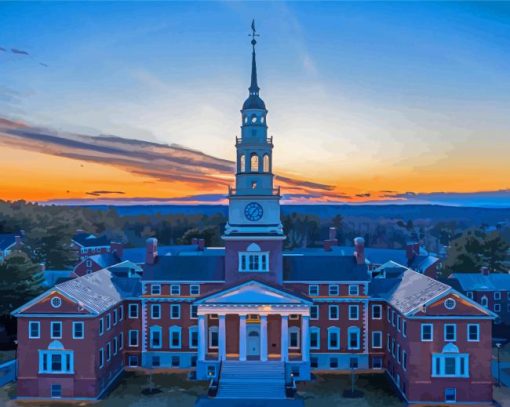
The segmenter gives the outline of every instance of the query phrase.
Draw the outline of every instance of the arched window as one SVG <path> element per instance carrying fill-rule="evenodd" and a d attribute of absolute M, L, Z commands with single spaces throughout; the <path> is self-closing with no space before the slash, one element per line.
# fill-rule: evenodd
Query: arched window
<path fill-rule="evenodd" d="M 332 350 L 336 350 L 340 349 L 340 328 L 336 327 L 330 327 L 327 329 L 328 335 L 328 349 Z"/>
<path fill-rule="evenodd" d="M 251 123 L 256 123 L 257 121 L 257 117 L 254 113 L 251 117 Z"/>
<path fill-rule="evenodd" d="M 259 170 L 259 158 L 257 154 L 256 153 L 252 153 L 251 155 L 250 164 L 250 172 L 258 172 Z"/>
<path fill-rule="evenodd" d="M 481 305 L 485 307 L 488 307 L 488 298 L 484 295 L 481 299 Z"/>
<path fill-rule="evenodd" d="M 270 161 L 268 153 L 263 156 L 263 172 L 270 172 Z"/>
<path fill-rule="evenodd" d="M 360 329 L 357 327 L 352 326 L 348 328 L 348 349 L 359 349 L 360 347 Z"/>
<path fill-rule="evenodd" d="M 240 157 L 240 172 L 245 172 L 246 170 L 246 157 L 243 153 Z"/>
<path fill-rule="evenodd" d="M 255 243 L 251 243 L 247 248 L 246 250 L 250 252 L 260 252 L 261 250 L 259 245 Z"/>
<path fill-rule="evenodd" d="M 169 334 L 170 348 L 173 349 L 177 349 L 181 348 L 181 327 L 177 326 L 171 326 L 169 330 Z"/>
<path fill-rule="evenodd" d="M 162 346 L 162 330 L 160 326 L 151 326 L 150 329 L 150 346 L 153 348 L 161 348 Z"/>

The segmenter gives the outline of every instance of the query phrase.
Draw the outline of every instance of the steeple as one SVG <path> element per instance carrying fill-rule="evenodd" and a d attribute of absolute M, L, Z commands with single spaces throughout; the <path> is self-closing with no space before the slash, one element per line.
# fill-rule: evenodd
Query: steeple
<path fill-rule="evenodd" d="M 252 62 L 251 79 L 251 83 L 249 89 L 249 96 L 246 100 L 243 105 L 243 110 L 250 109 L 260 109 L 265 110 L 265 104 L 259 96 L 259 88 L 257 80 L 257 76 L 256 57 L 255 46 L 257 42 L 255 38 L 259 36 L 256 32 L 254 19 L 251 26 L 252 32 L 253 33 L 249 34 L 252 38 L 251 42 L 252 48 Z"/>

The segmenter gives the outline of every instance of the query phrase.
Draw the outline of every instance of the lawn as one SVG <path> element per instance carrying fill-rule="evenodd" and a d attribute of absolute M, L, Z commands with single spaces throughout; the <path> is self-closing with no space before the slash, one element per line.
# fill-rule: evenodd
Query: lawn
<path fill-rule="evenodd" d="M 351 388 L 351 375 L 327 374 L 316 375 L 317 380 L 298 384 L 298 396 L 305 400 L 305 407 L 325 407 L 340 406 L 345 407 L 354 406 L 358 407 L 373 406 L 398 407 L 404 406 L 402 402 L 397 396 L 388 378 L 384 374 L 361 375 L 356 378 L 355 383 L 355 389 L 360 390 L 364 393 L 364 397 L 359 399 L 350 399 L 342 397 L 344 390 Z"/>

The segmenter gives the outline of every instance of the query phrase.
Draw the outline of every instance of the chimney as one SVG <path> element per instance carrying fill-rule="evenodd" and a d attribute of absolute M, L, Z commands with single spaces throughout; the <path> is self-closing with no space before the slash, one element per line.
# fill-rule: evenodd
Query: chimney
<path fill-rule="evenodd" d="M 333 246 L 338 244 L 338 241 L 336 237 L 337 232 L 335 227 L 330 227 L 329 230 L 328 240 L 324 240 L 323 245 L 325 251 L 331 251 Z"/>
<path fill-rule="evenodd" d="M 155 264 L 156 259 L 158 255 L 158 242 L 156 238 L 148 238 L 146 241 L 146 250 L 145 263 L 149 265 L 151 265 Z"/>
<path fill-rule="evenodd" d="M 407 242 L 406 245 L 406 255 L 408 262 L 408 266 L 413 262 L 420 249 L 420 245 L 419 242 L 413 242 L 415 241 L 411 242 Z"/>
<path fill-rule="evenodd" d="M 123 253 L 123 244 L 119 242 L 112 242 L 111 241 L 110 246 L 111 253 L 116 253 L 116 255 L 120 258 L 118 259 L 122 259 Z"/>
<path fill-rule="evenodd" d="M 205 249 L 205 239 L 201 238 L 199 239 L 198 240 L 198 250 L 200 251 L 204 251 Z"/>
<path fill-rule="evenodd" d="M 490 270 L 489 267 L 485 266 L 484 266 L 482 267 L 481 268 L 481 274 L 485 276 L 487 276 L 490 274 Z"/>
<path fill-rule="evenodd" d="M 354 255 L 356 259 L 357 265 L 361 265 L 365 264 L 365 242 L 363 238 L 361 237 L 356 237 L 354 240 L 354 246 L 355 250 Z"/>

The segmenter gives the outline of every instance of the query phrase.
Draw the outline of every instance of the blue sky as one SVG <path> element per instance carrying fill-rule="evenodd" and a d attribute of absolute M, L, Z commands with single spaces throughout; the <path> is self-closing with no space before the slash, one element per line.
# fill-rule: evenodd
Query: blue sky
<path fill-rule="evenodd" d="M 275 166 L 281 173 L 334 185 L 339 193 L 362 193 L 379 189 L 421 193 L 507 189 L 510 118 L 510 4 L 482 2 L 291 2 L 116 2 L 58 3 L 0 2 L 0 46 L 8 51 L 0 52 L 0 115 L 51 129 L 91 135 L 106 134 L 170 144 L 175 143 L 225 159 L 233 159 L 232 139 L 238 132 L 240 107 L 247 93 L 250 66 L 249 25 L 254 17 L 259 33 L 258 57 L 261 94 L 268 106 L 270 131 L 275 138 Z M 7 52 L 12 48 L 28 51 L 29 56 Z M 484 180 L 475 177 L 485 170 Z"/>

